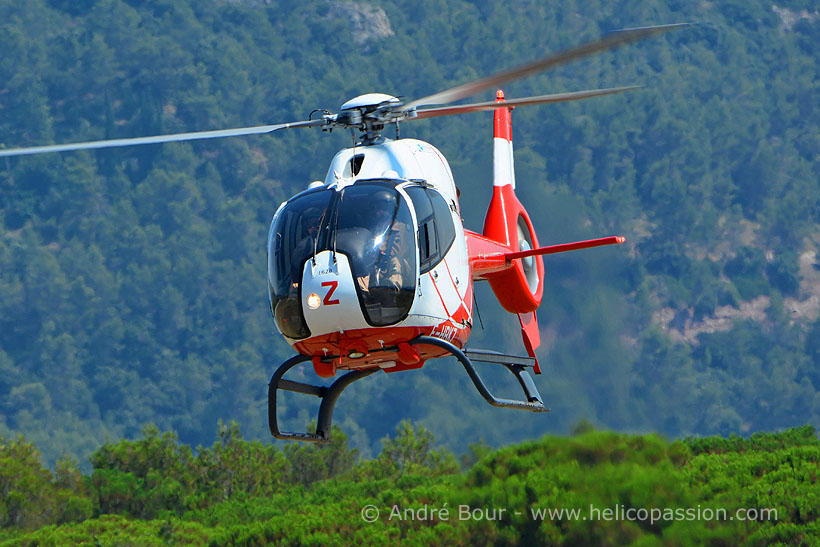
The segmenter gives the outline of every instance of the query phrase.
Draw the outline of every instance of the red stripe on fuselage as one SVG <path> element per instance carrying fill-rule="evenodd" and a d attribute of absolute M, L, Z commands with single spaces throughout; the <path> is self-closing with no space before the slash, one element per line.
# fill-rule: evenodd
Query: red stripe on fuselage
<path fill-rule="evenodd" d="M 435 290 L 441 302 L 447 317 L 451 317 L 446 304 L 438 288 L 432 271 L 427 274 L 429 275 Z"/>
<path fill-rule="evenodd" d="M 463 298 L 462 298 L 458 289 L 458 285 L 455 281 L 447 263 L 445 259 L 444 264 L 451 282 L 460 300 L 460 305 L 457 311 L 453 315 L 447 314 L 457 323 L 462 324 L 471 319 L 470 310 Z M 467 282 L 469 287 L 470 280 L 468 278 Z"/>

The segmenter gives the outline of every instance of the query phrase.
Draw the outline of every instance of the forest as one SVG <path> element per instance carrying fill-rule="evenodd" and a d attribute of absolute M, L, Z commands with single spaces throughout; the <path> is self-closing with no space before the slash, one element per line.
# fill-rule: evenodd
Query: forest
<path fill-rule="evenodd" d="M 820 534 L 820 484 L 817 480 L 820 446 L 816 430 L 810 426 L 744 437 L 705 437 L 668 441 L 654 434 L 635 435 L 593 430 L 588 422 L 577 423 L 572 436 L 548 436 L 495 450 L 477 443 L 459 458 L 447 449 L 437 448 L 431 431 L 402 422 L 374 459 L 364 460 L 338 429 L 332 445 L 288 445 L 281 449 L 268 443 L 243 440 L 237 425 L 220 425 L 216 442 L 195 455 L 172 434 L 147 426 L 139 439 L 105 443 L 92 456 L 93 471 L 87 476 L 66 460 L 53 473 L 40 465 L 36 449 L 23 439 L 0 441 L 0 545 L 385 545 L 389 544 L 426 545 L 813 545 Z"/>
<path fill-rule="evenodd" d="M 67 500 L 23 527 L 73 522 L 105 531 L 140 518 L 159 533 L 201 534 L 210 540 L 239 530 L 210 528 L 218 512 L 245 514 L 248 534 L 320 534 L 314 523 L 290 532 L 280 505 L 303 495 L 318 507 L 346 488 L 383 504 L 412 492 L 407 503 L 494 499 L 478 466 L 460 474 L 457 460 L 477 445 L 495 451 L 485 466 L 531 451 L 574 457 L 564 436 L 580 421 L 612 432 L 583 437 L 588 443 L 640 444 L 651 461 L 678 471 L 645 490 L 675 497 L 679 505 L 723 497 L 690 464 L 709 451 L 692 438 L 723 436 L 739 454 L 747 436 L 820 423 L 820 273 L 817 260 L 820 212 L 820 14 L 809 0 L 685 2 L 418 1 L 34 0 L 0 4 L 0 148 L 215 129 L 302 120 L 318 107 L 333 111 L 353 96 L 376 91 L 413 99 L 592 40 L 617 29 L 686 21 L 697 24 L 515 82 L 504 89 L 507 98 L 601 87 L 642 85 L 631 93 L 555 105 L 517 108 L 512 116 L 517 187 L 544 245 L 610 235 L 626 236 L 627 245 L 548 257 L 544 304 L 539 310 L 541 376 L 535 378 L 550 414 L 528 414 L 487 406 L 452 360 L 431 361 L 418 371 L 375 375 L 347 389 L 334 414 L 346 456 L 322 464 L 322 452 L 269 440 L 266 399 L 269 375 L 294 352 L 276 332 L 267 302 L 265 242 L 270 219 L 281 202 L 325 175 L 330 158 L 351 136 L 310 129 L 257 136 L 0 160 L 0 428 L 4 456 L 29 472 L 39 500 Z M 465 227 L 479 230 L 490 198 L 492 114 L 480 113 L 404 124 L 401 135 L 429 141 L 446 155 L 459 185 Z M 406 420 L 437 438 L 442 483 L 410 469 L 405 489 L 384 487 L 384 444 Z M 235 496 L 195 489 L 215 458 L 228 458 L 234 432 L 226 423 L 240 428 L 254 465 L 270 469 Z M 475 295 L 482 316 L 469 345 L 521 354 L 517 319 L 505 313 L 485 285 Z M 553 528 L 467 523 L 417 528 L 405 522 L 377 533 L 485 537 L 514 544 L 521 533 L 554 534 Z M 642 528 L 620 523 L 612 534 L 739 534 L 753 543 L 776 538 L 774 528 Z M 356 486 L 338 479 L 288 489 L 300 451 L 317 476 L 370 476 Z M 146 467 L 138 448 L 169 451 L 177 483 L 147 487 L 171 469 Z M 296 429 L 314 420 L 313 409 L 286 398 L 282 417 Z M 510 491 L 533 502 L 546 495 L 509 474 Z M 516 465 L 555 481 L 560 470 L 523 457 Z M 336 505 L 353 538 L 366 533 L 350 506 Z M 810 509 L 789 507 L 793 525 L 799 527 L 816 519 Z M 487 372 L 493 390 L 518 388 Z M 816 470 L 816 446 L 797 449 Z M 275 492 L 278 502 L 242 501 Z M 685 465 L 669 452 L 689 449 Z M 764 452 L 759 465 L 779 465 Z"/>

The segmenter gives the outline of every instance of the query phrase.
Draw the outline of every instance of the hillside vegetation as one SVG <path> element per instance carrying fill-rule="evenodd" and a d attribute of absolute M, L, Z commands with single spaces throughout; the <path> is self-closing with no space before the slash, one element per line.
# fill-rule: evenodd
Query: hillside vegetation
<path fill-rule="evenodd" d="M 613 29 L 686 21 L 700 24 L 597 56 L 509 85 L 507 97 L 643 83 L 640 91 L 575 103 L 516 109 L 512 117 L 518 186 L 544 245 L 613 234 L 626 235 L 628 245 L 547 258 L 546 300 L 540 311 L 542 376 L 536 379 L 552 413 L 536 416 L 491 408 L 482 401 L 453 362 L 431 361 L 421 371 L 372 376 L 345 392 L 335 418 L 362 456 L 376 457 L 382 439 L 404 418 L 425 425 L 455 453 L 478 441 L 494 446 L 569 430 L 580 418 L 619 431 L 655 431 L 669 436 L 746 434 L 819 422 L 820 416 L 820 284 L 816 264 L 820 161 L 820 20 L 813 2 L 722 1 L 718 2 L 468 2 L 460 0 L 345 2 L 154 0 L 34 0 L 0 3 L 0 147 L 234 127 L 301 120 L 317 107 L 333 110 L 350 98 L 373 90 L 414 98 L 597 38 Z M 350 136 L 304 130 L 245 138 L 9 159 L 0 163 L 0 434 L 13 440 L 20 432 L 39 447 L 49 469 L 66 453 L 82 463 L 105 443 L 138 438 L 146 422 L 173 433 L 187 446 L 206 445 L 218 435 L 218 422 L 236 421 L 250 439 L 268 439 L 265 398 L 269 374 L 293 352 L 275 332 L 265 289 L 265 241 L 269 221 L 280 202 L 324 175 L 331 157 Z M 466 227 L 479 230 L 490 193 L 491 117 L 485 113 L 403 124 L 402 135 L 430 140 L 448 157 L 460 187 Z M 521 353 L 518 325 L 481 285 L 477 293 L 484 329 L 476 322 L 473 346 Z M 315 416 L 297 401 L 287 401 L 282 417 L 296 428 Z"/>
<path fill-rule="evenodd" d="M 635 436 L 586 429 L 573 437 L 547 437 L 494 451 L 476 445 L 462 461 L 463 472 L 451 452 L 436 449 L 430 432 L 404 422 L 392 438 L 385 438 L 379 458 L 359 461 L 339 430 L 334 445 L 320 448 L 289 445 L 284 450 L 243 440 L 235 426 L 221 427 L 218 442 L 194 455 L 172 435 L 148 427 L 140 440 L 105 444 L 92 457 L 93 473 L 84 477 L 67 462 L 53 475 L 38 465 L 30 446 L 22 440 L 0 443 L 0 487 L 2 491 L 0 545 L 187 545 L 376 545 L 400 543 L 414 545 L 624 545 L 730 545 L 813 544 L 820 533 L 818 468 L 820 443 L 813 427 L 796 428 L 776 434 L 754 434 L 748 439 L 711 437 L 669 442 L 655 435 Z"/>

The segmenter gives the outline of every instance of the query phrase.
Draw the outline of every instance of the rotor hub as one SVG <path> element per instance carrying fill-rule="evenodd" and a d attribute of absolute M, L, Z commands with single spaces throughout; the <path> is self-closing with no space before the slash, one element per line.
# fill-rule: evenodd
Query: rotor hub
<path fill-rule="evenodd" d="M 363 132 L 362 144 L 372 144 L 382 140 L 381 132 L 387 123 L 396 123 L 412 116 L 409 112 L 401 110 L 402 102 L 396 97 L 381 93 L 369 93 L 353 98 L 342 105 L 339 113 L 336 117 L 335 123 L 350 128 L 356 128 Z"/>
<path fill-rule="evenodd" d="M 370 112 L 380 107 L 388 106 L 395 107 L 401 104 L 399 99 L 390 95 L 379 93 L 370 93 L 361 95 L 349 100 L 340 107 L 341 112 L 353 109 L 357 109 Z"/>

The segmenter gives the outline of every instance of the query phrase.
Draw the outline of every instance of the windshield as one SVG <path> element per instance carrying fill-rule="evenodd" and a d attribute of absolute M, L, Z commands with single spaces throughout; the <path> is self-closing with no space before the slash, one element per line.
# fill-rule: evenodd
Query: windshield
<path fill-rule="evenodd" d="M 415 291 L 416 260 L 415 237 L 410 209 L 392 185 L 385 183 L 368 183 L 346 187 L 339 195 L 337 224 L 332 231 L 335 236 L 336 251 L 345 253 L 349 257 L 363 311 L 369 324 L 376 326 L 391 325 L 403 319 L 409 311 L 413 301 Z"/>
<path fill-rule="evenodd" d="M 268 280 L 271 309 L 278 327 L 282 333 L 291 338 L 298 339 L 309 337 L 310 333 L 304 320 L 301 307 L 300 288 L 304 264 L 307 259 L 313 256 L 320 239 L 320 228 L 325 221 L 334 192 L 325 189 L 299 195 L 284 207 L 271 226 L 268 243 Z"/>
<path fill-rule="evenodd" d="M 361 307 L 366 320 L 372 326 L 393 325 L 408 315 L 414 298 L 416 283 L 416 255 L 415 234 L 409 206 L 390 182 L 367 182 L 352 185 L 339 192 L 323 189 L 300 195 L 288 202 L 272 224 L 268 242 L 269 264 L 269 286 L 272 312 L 280 330 L 288 337 L 298 339 L 311 336 L 304 319 L 300 291 L 304 263 L 318 251 L 329 250 L 345 254 L 349 259 Z"/>

